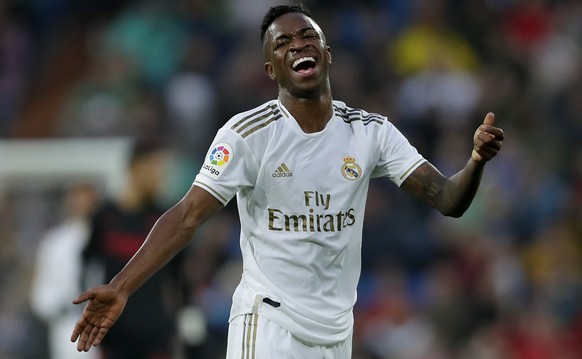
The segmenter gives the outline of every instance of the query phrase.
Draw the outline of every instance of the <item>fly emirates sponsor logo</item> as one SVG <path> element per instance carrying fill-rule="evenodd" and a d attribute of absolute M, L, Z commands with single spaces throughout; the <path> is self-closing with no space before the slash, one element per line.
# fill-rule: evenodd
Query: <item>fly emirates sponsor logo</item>
<path fill-rule="evenodd" d="M 301 213 L 285 213 L 281 210 L 276 208 L 267 208 L 269 219 L 268 226 L 269 230 L 275 231 L 300 232 L 331 232 L 342 231 L 342 229 L 353 225 L 356 220 L 353 207 L 348 209 L 333 213 L 328 213 L 331 200 L 331 194 L 324 194 L 317 191 L 304 191 L 305 212 Z"/>

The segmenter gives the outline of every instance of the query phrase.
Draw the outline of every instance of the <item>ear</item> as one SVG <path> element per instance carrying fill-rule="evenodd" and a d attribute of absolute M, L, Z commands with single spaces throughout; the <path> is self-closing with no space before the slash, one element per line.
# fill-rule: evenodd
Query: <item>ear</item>
<path fill-rule="evenodd" d="M 328 64 L 331 65 L 332 63 L 331 47 L 330 46 L 326 46 L 326 50 L 328 57 Z"/>
<path fill-rule="evenodd" d="M 266 62 L 264 65 L 265 70 L 268 76 L 271 80 L 275 80 L 276 78 L 274 70 L 272 65 L 271 62 Z"/>

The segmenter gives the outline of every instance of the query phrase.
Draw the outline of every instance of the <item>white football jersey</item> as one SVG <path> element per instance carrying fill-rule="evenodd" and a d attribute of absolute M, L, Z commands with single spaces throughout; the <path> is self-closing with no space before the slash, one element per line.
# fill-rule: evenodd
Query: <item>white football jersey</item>
<path fill-rule="evenodd" d="M 360 273 L 361 241 L 365 204 L 370 177 L 386 176 L 399 186 L 409 174 L 425 160 L 397 129 L 383 116 L 348 107 L 343 102 L 333 101 L 334 115 L 323 130 L 316 133 L 305 133 L 280 101 L 272 100 L 254 109 L 234 116 L 218 132 L 194 184 L 205 189 L 225 205 L 236 193 L 241 224 L 240 242 L 243 258 L 243 278 L 234 294 L 231 318 L 257 310 L 256 295 L 271 299 L 276 305 L 261 305 L 258 313 L 281 325 L 302 340 L 321 345 L 342 341 L 351 334 L 353 319 L 352 309 L 356 300 L 356 289 Z"/>

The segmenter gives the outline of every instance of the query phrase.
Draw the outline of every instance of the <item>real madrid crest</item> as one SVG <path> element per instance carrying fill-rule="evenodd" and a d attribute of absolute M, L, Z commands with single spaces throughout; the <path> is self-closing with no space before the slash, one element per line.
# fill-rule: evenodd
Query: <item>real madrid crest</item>
<path fill-rule="evenodd" d="M 341 169 L 341 173 L 344 178 L 350 181 L 354 181 L 359 179 L 362 175 L 362 171 L 361 167 L 357 164 L 355 158 L 348 156 L 343 159 L 343 163 Z"/>

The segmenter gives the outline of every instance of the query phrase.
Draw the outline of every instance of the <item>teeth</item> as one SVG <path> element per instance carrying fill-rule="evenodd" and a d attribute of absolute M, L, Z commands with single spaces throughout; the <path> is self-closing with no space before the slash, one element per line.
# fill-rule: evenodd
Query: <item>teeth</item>
<path fill-rule="evenodd" d="M 300 64 L 306 61 L 310 61 L 315 62 L 315 59 L 312 57 L 303 57 L 299 59 L 298 59 L 294 62 L 292 66 L 294 69 Z"/>

